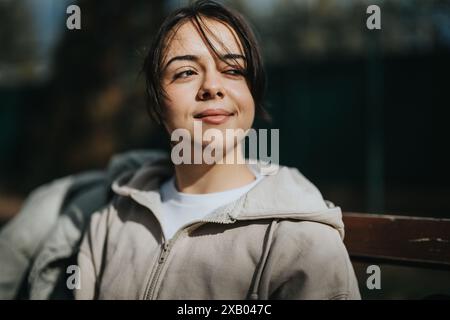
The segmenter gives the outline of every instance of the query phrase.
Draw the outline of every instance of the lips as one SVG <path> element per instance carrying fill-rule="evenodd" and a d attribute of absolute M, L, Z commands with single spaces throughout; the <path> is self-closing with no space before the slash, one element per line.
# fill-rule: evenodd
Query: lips
<path fill-rule="evenodd" d="M 210 124 L 221 124 L 225 122 L 229 119 L 229 117 L 234 115 L 234 113 L 223 109 L 218 108 L 220 109 L 207 109 L 198 113 L 194 115 L 194 118 L 201 120 L 203 122 Z"/>

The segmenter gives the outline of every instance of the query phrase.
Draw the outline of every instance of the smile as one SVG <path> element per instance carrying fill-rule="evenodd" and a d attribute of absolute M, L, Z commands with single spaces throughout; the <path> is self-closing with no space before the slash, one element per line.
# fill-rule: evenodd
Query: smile
<path fill-rule="evenodd" d="M 194 115 L 194 118 L 200 120 L 205 123 L 217 125 L 225 123 L 230 117 L 234 115 L 234 113 L 223 109 L 207 109 L 203 111 Z"/>

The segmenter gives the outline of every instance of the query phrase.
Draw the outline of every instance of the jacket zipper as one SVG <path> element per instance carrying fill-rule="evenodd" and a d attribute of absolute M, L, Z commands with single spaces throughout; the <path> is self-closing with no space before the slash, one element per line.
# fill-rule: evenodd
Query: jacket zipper
<path fill-rule="evenodd" d="M 198 227 L 206 223 L 211 223 L 227 224 L 227 222 L 223 222 L 215 220 L 197 220 L 187 224 L 180 228 L 172 238 L 168 241 L 162 244 L 162 249 L 159 255 L 158 260 L 153 268 L 150 278 L 148 280 L 144 296 L 144 300 L 151 300 L 155 299 L 157 288 L 157 284 L 166 261 L 169 254 L 174 244 L 179 237 L 183 233 L 188 229 L 196 226 Z"/>
<path fill-rule="evenodd" d="M 150 276 L 147 281 L 146 287 L 143 297 L 145 300 L 154 299 L 156 294 L 157 284 L 162 270 L 164 266 L 171 249 L 176 241 L 179 237 L 186 229 L 191 228 L 195 225 L 199 226 L 208 223 L 215 223 L 224 224 L 233 223 L 236 221 L 233 217 L 230 222 L 211 219 L 200 219 L 189 223 L 182 226 L 175 234 L 171 239 L 167 241 L 163 231 L 162 232 L 163 237 L 162 249 L 158 257 L 157 261 L 153 267 Z M 162 225 L 157 216 L 155 216 L 161 228 L 162 230 Z M 222 212 L 216 212 L 217 214 Z"/>
<path fill-rule="evenodd" d="M 176 233 L 174 237 L 168 241 L 162 244 L 162 248 L 155 266 L 154 267 L 151 276 L 148 281 L 146 288 L 147 288 L 144 297 L 145 300 L 153 299 L 157 282 L 158 282 L 163 267 L 164 267 L 167 257 L 170 252 L 172 246 L 175 241 L 179 236 L 181 230 Z"/>

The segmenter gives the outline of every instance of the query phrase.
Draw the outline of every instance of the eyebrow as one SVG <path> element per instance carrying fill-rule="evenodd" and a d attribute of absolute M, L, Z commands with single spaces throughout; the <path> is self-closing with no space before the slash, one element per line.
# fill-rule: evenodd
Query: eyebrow
<path fill-rule="evenodd" d="M 176 56 L 170 59 L 165 66 L 164 71 L 172 62 L 177 61 L 196 61 L 196 62 L 201 59 L 198 56 L 194 55 L 179 55 L 181 56 Z M 232 60 L 241 59 L 246 62 L 246 57 L 240 54 L 228 53 L 230 54 L 225 54 L 221 56 L 221 60 Z"/>

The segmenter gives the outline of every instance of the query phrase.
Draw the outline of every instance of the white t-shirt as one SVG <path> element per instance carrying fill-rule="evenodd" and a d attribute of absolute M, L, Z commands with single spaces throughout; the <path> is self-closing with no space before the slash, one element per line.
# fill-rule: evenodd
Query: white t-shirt
<path fill-rule="evenodd" d="M 220 192 L 201 194 L 189 194 L 180 192 L 176 189 L 174 176 L 161 185 L 160 190 L 162 205 L 162 219 L 161 223 L 166 240 L 171 239 L 176 232 L 183 226 L 195 220 L 201 219 L 221 206 L 236 200 L 252 188 L 263 179 L 264 176 L 257 173 L 256 171 L 252 170 L 255 175 L 256 179 L 250 183 L 241 187 Z"/>

